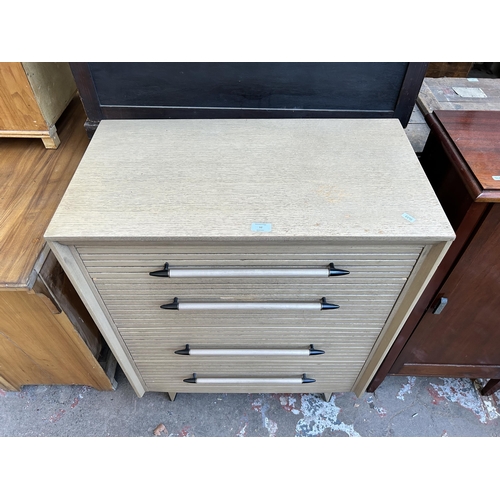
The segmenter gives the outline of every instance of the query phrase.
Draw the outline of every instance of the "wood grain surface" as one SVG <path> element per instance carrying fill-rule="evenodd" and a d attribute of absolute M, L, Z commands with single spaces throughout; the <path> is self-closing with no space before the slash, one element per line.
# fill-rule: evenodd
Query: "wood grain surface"
<path fill-rule="evenodd" d="M 421 158 L 423 167 L 456 233 L 457 237 L 410 316 L 369 388 L 373 392 L 383 380 L 387 373 L 428 376 L 470 377 L 477 378 L 499 377 L 498 341 L 496 331 L 497 286 L 498 204 L 500 200 L 498 188 L 485 190 L 477 179 L 485 176 L 491 187 L 496 186 L 491 176 L 498 163 L 498 126 L 500 111 L 455 111 L 443 110 L 428 116 L 432 131 Z M 432 314 L 440 297 L 447 297 L 448 303 L 440 315 Z M 469 160 L 475 164 L 475 173 L 470 167 Z"/>
<path fill-rule="evenodd" d="M 406 128 L 428 64 L 417 62 L 375 63 L 357 62 L 345 63 L 263 62 L 226 63 L 214 62 L 160 63 L 74 62 L 70 64 L 89 119 L 87 123 L 88 134 L 93 134 L 100 120 L 172 119 L 313 118 L 398 118 Z"/>
<path fill-rule="evenodd" d="M 70 320 L 74 330 L 78 333 L 94 356 L 95 358 L 99 358 L 103 345 L 103 340 L 100 333 L 74 288 L 53 253 L 50 251 L 38 275 L 39 279 L 49 291 L 54 301 L 60 309 Z"/>
<path fill-rule="evenodd" d="M 431 78 L 440 78 L 444 77 L 457 78 L 466 78 L 473 66 L 473 62 L 430 62 L 426 72 L 426 77 Z"/>
<path fill-rule="evenodd" d="M 483 190 L 498 190 L 498 196 L 500 201 L 500 111 L 449 111 L 439 110 L 434 113 L 445 128 L 447 133 L 466 162 L 468 167 L 479 182 Z"/>
<path fill-rule="evenodd" d="M 52 151 L 45 148 L 40 140 L 32 139 L 0 139 L 0 225 L 0 288 L 11 289 L 22 289 L 27 287 L 30 274 L 44 244 L 43 234 L 88 144 L 88 140 L 84 128 L 85 116 L 80 100 L 76 97 L 58 122 L 62 143 L 59 149 Z"/>
<path fill-rule="evenodd" d="M 15 131 L 19 131 L 26 130 L 33 131 L 37 130 L 42 131 L 47 130 L 47 124 L 40 110 L 32 89 L 21 62 L 12 62 L 10 63 L 0 63 L 0 130 Z"/>
<path fill-rule="evenodd" d="M 481 110 L 500 111 L 500 80 L 493 78 L 481 78 L 477 79 L 461 78 L 448 78 L 425 78 L 422 84 L 417 100 L 417 105 L 424 115 L 440 109 L 443 110 Z M 478 95 L 481 95 L 480 90 L 486 97 L 467 97 L 459 95 L 453 88 L 477 89 Z"/>
<path fill-rule="evenodd" d="M 102 121 L 46 233 L 48 239 L 67 242 L 80 238 L 86 240 L 167 240 L 243 238 L 248 241 L 290 240 L 315 238 L 318 242 L 334 238 L 360 240 L 404 239 L 433 242 L 453 239 L 453 232 L 422 170 L 400 123 L 395 119 L 375 120 L 309 119 L 305 120 L 144 120 Z M 271 223 L 271 232 L 253 232 L 252 223 Z"/>
<path fill-rule="evenodd" d="M 50 304 L 35 293 L 28 293 L 24 291 L 2 292 L 0 299 L 0 373 L 18 390 L 22 385 L 55 384 L 69 384 L 88 385 L 100 390 L 111 390 L 111 383 L 91 352 L 81 340 L 67 316 L 62 313 L 55 313 Z"/>
<path fill-rule="evenodd" d="M 412 364 L 405 372 L 417 369 L 415 365 L 420 365 L 422 375 L 435 375 L 435 365 L 470 365 L 469 372 L 473 372 L 472 367 L 500 365 L 500 342 L 497 319 L 500 306 L 500 272 L 497 264 L 500 241 L 500 204 L 493 204 L 491 210 L 472 241 L 446 281 L 438 291 L 438 295 L 448 298 L 448 304 L 440 315 L 432 314 L 432 308 L 424 315 L 417 329 L 405 346 L 393 368 L 394 372 L 405 373 L 404 365 Z M 441 376 L 449 376 L 446 367 L 442 366 Z M 481 376 L 479 367 L 475 376 Z M 425 365 L 431 365 L 427 373 Z"/>

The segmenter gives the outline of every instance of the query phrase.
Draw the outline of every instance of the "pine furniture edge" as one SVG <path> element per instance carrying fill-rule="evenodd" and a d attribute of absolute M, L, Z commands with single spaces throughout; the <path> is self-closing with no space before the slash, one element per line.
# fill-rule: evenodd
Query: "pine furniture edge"
<path fill-rule="evenodd" d="M 388 319 L 354 385 L 352 390 L 359 397 L 363 394 L 370 383 L 405 323 L 413 308 L 424 291 L 427 285 L 453 242 L 449 241 L 431 246 L 426 246 L 417 262 L 408 282 L 402 291 Z"/>
<path fill-rule="evenodd" d="M 55 255 L 84 303 L 118 362 L 125 373 L 137 396 L 142 397 L 147 390 L 145 384 L 136 372 L 125 349 L 118 340 L 120 337 L 117 333 L 110 318 L 105 314 L 105 308 L 102 304 L 99 295 L 88 276 L 83 271 L 84 267 L 74 247 L 70 247 L 50 240 L 49 245 Z"/>

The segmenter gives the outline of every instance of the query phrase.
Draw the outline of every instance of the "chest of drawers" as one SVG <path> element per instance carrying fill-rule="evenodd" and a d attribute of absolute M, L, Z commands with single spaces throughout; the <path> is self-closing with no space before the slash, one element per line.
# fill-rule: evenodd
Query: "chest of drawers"
<path fill-rule="evenodd" d="M 365 390 L 414 304 L 455 236 L 397 120 L 300 119 L 238 120 L 160 120 L 102 121 L 44 236 L 80 294 L 138 396 L 147 391 L 180 392 L 315 392 L 326 393 L 352 391 L 359 395 Z"/>

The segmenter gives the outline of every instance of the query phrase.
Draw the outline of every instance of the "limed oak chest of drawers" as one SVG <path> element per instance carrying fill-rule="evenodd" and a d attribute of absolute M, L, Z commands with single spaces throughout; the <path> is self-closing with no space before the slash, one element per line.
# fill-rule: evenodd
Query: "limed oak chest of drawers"
<path fill-rule="evenodd" d="M 354 391 L 359 396 L 366 388 L 420 294 L 455 236 L 418 162 L 398 120 L 299 119 L 159 120 L 104 121 L 100 124 L 44 236 L 74 284 L 139 397 L 147 391 L 182 392 L 323 392 L 328 400 L 332 392 Z"/>

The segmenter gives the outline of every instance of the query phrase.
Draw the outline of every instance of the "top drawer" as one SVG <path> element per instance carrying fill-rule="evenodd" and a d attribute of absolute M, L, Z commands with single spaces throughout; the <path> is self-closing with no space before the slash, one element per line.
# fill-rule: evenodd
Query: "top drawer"
<path fill-rule="evenodd" d="M 202 298 L 219 298 L 229 295 L 237 300 L 271 299 L 299 292 L 302 297 L 331 293 L 351 296 L 382 293 L 382 289 L 392 295 L 391 302 L 395 301 L 422 250 L 422 246 L 334 246 L 274 247 L 270 246 L 254 247 L 184 247 L 146 246 L 82 246 L 77 248 L 90 276 L 102 297 L 132 294 L 146 298 L 155 297 L 159 293 L 173 294 L 193 299 Z M 160 277 L 150 276 L 150 272 L 161 270 L 167 261 L 171 270 L 189 270 L 189 277 Z M 337 269 L 349 271 L 348 275 L 327 277 L 328 267 L 332 262 Z M 312 272 L 310 276 L 300 274 L 304 271 Z M 219 271 L 215 277 L 210 275 L 213 270 Z M 246 276 L 242 271 L 251 273 Z M 237 276 L 232 276 L 234 270 Z"/>
<path fill-rule="evenodd" d="M 200 282 L 206 279 L 220 282 L 249 281 L 255 283 L 262 279 L 272 278 L 274 283 L 292 283 L 296 279 L 321 280 L 327 277 L 326 271 L 330 263 L 334 263 L 335 268 L 347 270 L 350 274 L 342 277 L 342 282 L 359 283 L 382 282 L 393 279 L 407 278 L 422 250 L 422 246 L 413 245 L 403 246 L 320 246 L 286 247 L 260 246 L 195 247 L 115 245 L 111 246 L 78 246 L 77 250 L 92 278 L 102 280 L 123 280 L 132 281 L 138 284 L 158 283 L 159 279 L 149 276 L 149 272 L 161 270 L 167 262 L 170 269 L 179 269 L 191 271 L 188 276 L 176 276 L 174 272 L 168 281 L 181 283 Z M 246 275 L 241 273 L 231 277 L 231 270 L 240 270 L 251 271 Z M 221 270 L 215 277 L 208 271 Z M 307 270 L 303 275 L 300 270 Z M 315 271 L 323 269 L 324 273 Z"/>

